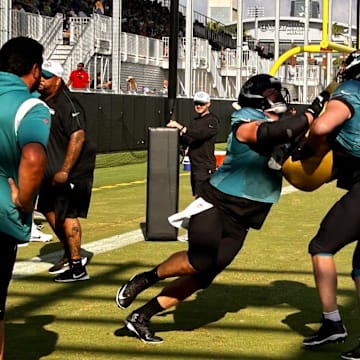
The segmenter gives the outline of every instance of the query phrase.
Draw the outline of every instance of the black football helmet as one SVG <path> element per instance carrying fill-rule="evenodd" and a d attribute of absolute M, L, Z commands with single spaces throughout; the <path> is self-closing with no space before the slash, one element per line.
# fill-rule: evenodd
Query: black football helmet
<path fill-rule="evenodd" d="M 249 107 L 265 111 L 270 111 L 281 114 L 287 111 L 287 103 L 282 94 L 282 86 L 280 80 L 268 74 L 258 74 L 248 79 L 242 87 L 238 99 L 238 104 L 242 107 Z"/>
<path fill-rule="evenodd" d="M 348 55 L 344 63 L 345 68 L 341 73 L 342 80 L 344 81 L 352 79 L 356 80 L 360 80 L 360 50 L 356 50 Z"/>

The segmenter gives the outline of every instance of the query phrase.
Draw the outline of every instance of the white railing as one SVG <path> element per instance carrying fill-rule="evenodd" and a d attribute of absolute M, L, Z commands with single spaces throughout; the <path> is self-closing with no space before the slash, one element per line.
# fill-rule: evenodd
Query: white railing
<path fill-rule="evenodd" d="M 27 36 L 39 41 L 42 37 L 48 30 L 51 26 L 54 21 L 54 17 L 42 16 L 42 15 L 25 12 L 21 12 L 16 10 L 12 10 L 12 22 L 11 37 Z"/>
<path fill-rule="evenodd" d="M 137 63 L 150 64 L 159 65 L 163 59 L 164 53 L 164 45 L 162 40 L 150 38 L 134 34 L 128 33 L 121 33 L 121 44 L 122 60 L 127 61 L 130 59 Z"/>
<path fill-rule="evenodd" d="M 218 52 L 212 50 L 210 45 L 208 45 L 208 54 L 209 64 L 208 71 L 211 75 L 213 80 L 213 88 L 216 88 L 218 93 L 218 97 L 224 97 L 226 96 L 226 92 L 223 85 L 222 80 L 222 78 L 219 72 L 219 66 L 218 68 L 219 60 Z"/>
<path fill-rule="evenodd" d="M 63 44 L 63 18 L 62 14 L 56 14 L 46 31 L 42 35 L 39 41 L 44 47 L 44 58 L 47 59 L 49 58 L 51 53 L 57 44 Z"/>
<path fill-rule="evenodd" d="M 70 74 L 71 71 L 76 68 L 77 63 L 82 62 L 87 65 L 94 53 L 95 45 L 95 32 L 94 34 L 95 22 L 93 21 L 85 21 L 89 18 L 70 18 L 74 19 L 70 25 L 70 42 L 73 46 L 71 51 L 65 60 L 63 66 L 65 74 Z M 73 35 L 71 33 L 73 29 Z M 78 21 L 80 19 L 83 21 Z"/>
<path fill-rule="evenodd" d="M 210 49 L 208 41 L 204 39 L 197 38 L 193 38 L 193 43 L 192 47 L 193 51 L 193 56 L 194 62 L 196 65 L 196 67 L 205 68 L 207 68 L 209 64 L 209 51 Z M 185 49 L 184 51 L 184 56 L 186 56 Z"/>
<path fill-rule="evenodd" d="M 84 30 L 87 26 L 90 23 L 91 19 L 90 17 L 70 17 L 69 20 L 70 35 L 69 42 L 70 45 L 75 45 L 80 41 L 81 37 L 84 32 Z"/>

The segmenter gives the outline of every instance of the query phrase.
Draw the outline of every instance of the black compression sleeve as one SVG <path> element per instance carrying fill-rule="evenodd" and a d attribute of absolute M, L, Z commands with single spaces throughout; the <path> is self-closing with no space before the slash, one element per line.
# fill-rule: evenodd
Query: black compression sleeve
<path fill-rule="evenodd" d="M 257 144 L 262 147 L 269 147 L 280 144 L 288 143 L 293 141 L 298 138 L 299 135 L 304 135 L 308 127 L 308 121 L 306 116 L 302 114 L 303 115 L 297 115 L 289 119 L 281 119 L 277 121 L 271 122 L 264 122 L 260 124 L 257 130 Z"/>

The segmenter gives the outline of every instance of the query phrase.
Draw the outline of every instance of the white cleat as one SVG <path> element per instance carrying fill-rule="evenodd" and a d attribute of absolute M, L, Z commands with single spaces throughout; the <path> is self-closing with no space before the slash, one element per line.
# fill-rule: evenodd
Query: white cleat
<path fill-rule="evenodd" d="M 50 234 L 46 234 L 41 231 L 37 225 L 33 224 L 32 226 L 30 242 L 48 242 L 52 240 L 53 238 L 54 237 Z"/>

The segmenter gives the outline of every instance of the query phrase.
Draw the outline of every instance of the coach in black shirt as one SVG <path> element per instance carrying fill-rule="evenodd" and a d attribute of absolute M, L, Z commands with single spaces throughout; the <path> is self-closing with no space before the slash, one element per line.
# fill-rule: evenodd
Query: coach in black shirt
<path fill-rule="evenodd" d="M 190 123 L 188 127 L 182 125 L 175 121 L 171 120 L 167 125 L 169 127 L 178 128 L 180 131 L 180 143 L 185 147 L 191 163 L 191 184 L 193 195 L 196 196 L 199 185 L 210 177 L 216 170 L 216 160 L 214 152 L 215 150 L 216 137 L 219 125 L 219 120 L 215 115 L 211 113 L 209 109 L 211 105 L 209 94 L 201 91 L 196 93 L 193 100 L 194 102 L 195 111 L 197 115 Z"/>
<path fill-rule="evenodd" d="M 51 127 L 48 148 L 48 160 L 44 180 L 41 186 L 38 200 L 37 209 L 45 215 L 49 223 L 59 239 L 63 243 L 65 252 L 64 256 L 59 262 L 49 269 L 50 274 L 57 274 L 53 281 L 58 282 L 70 282 L 90 279 L 85 267 L 87 259 L 81 257 L 81 227 L 78 217 L 86 218 L 90 202 L 95 164 L 96 151 L 95 146 L 87 139 L 85 113 L 78 101 L 74 98 L 62 79 L 63 68 L 58 62 L 49 60 L 44 62 L 42 66 L 42 75 L 39 90 L 41 97 L 49 106 L 51 115 Z"/>

